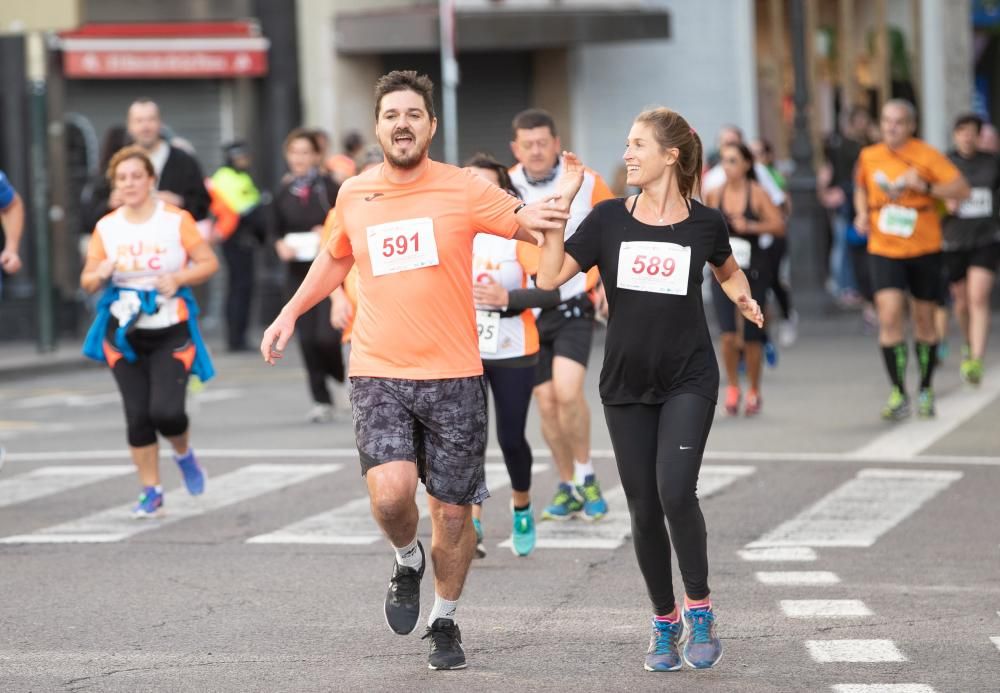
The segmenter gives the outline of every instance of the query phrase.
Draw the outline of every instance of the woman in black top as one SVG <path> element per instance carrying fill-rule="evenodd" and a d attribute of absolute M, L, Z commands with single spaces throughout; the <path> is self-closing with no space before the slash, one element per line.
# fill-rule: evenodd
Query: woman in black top
<path fill-rule="evenodd" d="M 667 108 L 643 111 L 632 126 L 624 156 L 629 184 L 642 189 L 636 196 L 605 201 L 595 207 L 564 246 L 562 232 L 546 233 L 537 284 L 542 289 L 554 289 L 579 272 L 598 266 L 606 288 L 609 314 L 605 352 L 599 390 L 631 519 L 635 551 L 654 608 L 653 633 L 644 667 L 651 672 L 680 669 L 682 659 L 695 668 L 713 667 L 722 654 L 709 598 L 706 530 L 696 493 L 697 479 L 718 393 L 719 373 L 701 298 L 702 269 L 708 261 L 729 298 L 739 306 L 746 320 L 763 326 L 760 305 L 751 297 L 749 283 L 732 256 L 726 222 L 720 213 L 693 200 L 702 162 L 701 141 L 683 117 Z M 579 189 L 583 167 L 573 154 L 565 154 L 560 204 L 567 204 Z M 672 541 L 685 587 L 684 611 L 678 615 L 671 582 L 670 551 Z"/>
<path fill-rule="evenodd" d="M 753 299 L 763 305 L 777 269 L 772 263 L 772 256 L 760 243 L 761 235 L 783 236 L 785 225 L 781 212 L 755 178 L 753 154 L 744 143 L 724 145 L 720 151 L 721 163 L 726 175 L 726 184 L 706 194 L 705 203 L 722 211 L 729 225 L 734 257 L 747 274 Z M 731 415 L 738 415 L 741 393 L 738 369 L 741 349 L 745 360 L 749 385 L 744 412 L 748 416 L 759 414 L 762 404 L 761 387 L 763 348 L 767 338 L 766 332 L 749 321 L 744 321 L 742 346 L 738 338 L 736 310 L 720 286 L 713 282 L 713 302 L 720 328 L 720 349 L 727 378 L 725 409 Z"/>
<path fill-rule="evenodd" d="M 324 221 L 335 203 L 339 187 L 329 176 L 320 171 L 321 149 L 314 132 L 296 128 L 285 140 L 285 155 L 289 172 L 273 199 L 274 223 L 272 227 L 276 254 L 287 264 L 287 289 L 289 297 L 297 290 L 320 248 Z M 330 325 L 330 300 L 326 299 L 303 315 L 297 326 L 300 346 L 308 377 L 308 382 L 314 405 L 308 414 L 308 420 L 318 423 L 332 420 L 333 402 L 326 380 L 330 376 L 340 383 L 344 382 L 344 366 L 340 348 L 341 333 Z"/>

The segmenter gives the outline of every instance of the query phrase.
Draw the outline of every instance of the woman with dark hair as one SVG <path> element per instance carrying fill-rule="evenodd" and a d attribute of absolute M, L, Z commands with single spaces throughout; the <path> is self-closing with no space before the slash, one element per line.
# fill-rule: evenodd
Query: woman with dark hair
<path fill-rule="evenodd" d="M 704 266 L 708 263 L 727 296 L 749 322 L 762 327 L 763 317 L 746 278 L 731 254 L 727 225 L 719 213 L 694 199 L 702 163 L 702 141 L 682 116 L 665 107 L 642 112 L 631 127 L 624 156 L 629 184 L 640 188 L 638 195 L 600 202 L 566 242 L 562 230 L 546 231 L 537 281 L 538 287 L 553 290 L 579 272 L 598 266 L 606 288 L 610 314 L 599 390 L 631 519 L 634 549 L 653 607 L 652 636 L 643 667 L 649 671 L 675 671 L 685 663 L 698 669 L 713 667 L 722 656 L 708 584 L 707 534 L 695 489 L 718 395 L 719 372 L 704 312 L 701 289 Z M 581 187 L 584 167 L 574 155 L 567 152 L 559 191 L 562 203 L 568 204 Z M 671 577 L 671 543 L 677 558 L 686 593 L 681 611 L 676 606 Z"/>
<path fill-rule="evenodd" d="M 112 187 L 106 175 L 107 169 L 112 157 L 128 143 L 128 134 L 124 125 L 113 125 L 106 130 L 101 144 L 97 171 L 89 180 L 81 192 L 80 229 L 82 235 L 87 235 L 91 233 L 100 219 L 122 203 L 112 192 Z"/>
<path fill-rule="evenodd" d="M 197 496 L 205 490 L 205 476 L 189 443 L 189 420 L 185 410 L 186 385 L 191 374 L 206 382 L 215 374 L 197 324 L 198 309 L 190 287 L 204 282 L 218 270 L 218 261 L 188 212 L 157 199 L 154 165 L 140 147 L 127 147 L 117 152 L 109 163 L 107 177 L 121 205 L 95 224 L 81 277 L 81 287 L 90 294 L 103 289 L 95 320 L 84 343 L 84 355 L 108 364 L 123 398 L 129 448 L 143 489 L 132 513 L 136 519 L 157 515 L 163 511 L 164 497 L 160 483 L 158 433 L 169 441 L 189 492 Z"/>
<path fill-rule="evenodd" d="M 473 293 L 477 309 L 477 326 L 485 379 L 493 393 L 497 423 L 497 437 L 511 481 L 513 522 L 510 543 L 514 555 L 525 556 L 533 551 L 537 539 L 530 495 L 532 453 L 525 435 L 525 427 L 535 381 L 535 368 L 538 362 L 539 338 L 532 308 L 552 307 L 560 303 L 559 290 L 543 291 L 533 287 L 530 278 L 537 270 L 539 252 L 536 245 L 479 233 L 473 241 Z M 506 168 L 490 155 L 477 154 L 464 164 L 466 168 L 518 197 Z M 477 537 L 477 557 L 485 557 L 480 504 L 473 507 L 473 521 Z"/>
<path fill-rule="evenodd" d="M 744 143 L 724 145 L 720 150 L 721 164 L 726 176 L 726 184 L 706 194 L 705 203 L 722 211 L 729 224 L 733 254 L 739 265 L 747 274 L 753 299 L 764 306 L 774 270 L 768 251 L 760 244 L 761 236 L 768 234 L 779 237 L 784 235 L 785 223 L 781 213 L 756 179 L 753 155 Z M 741 350 L 745 359 L 749 384 L 744 411 L 746 417 L 759 414 L 762 405 L 761 386 L 763 349 L 768 336 L 763 328 L 743 320 L 742 344 L 737 335 L 737 312 L 720 285 L 713 284 L 713 301 L 720 329 L 720 349 L 727 379 L 725 409 L 729 415 L 738 415 L 741 396 L 739 365 Z"/>
<path fill-rule="evenodd" d="M 273 228 L 274 248 L 279 258 L 287 263 L 287 291 L 289 297 L 295 293 L 320 249 L 324 221 L 335 204 L 339 187 L 328 174 L 321 171 L 321 146 L 314 131 L 300 128 L 292 131 L 285 140 L 284 150 L 289 173 L 275 194 L 272 205 L 274 218 Z M 333 400 L 327 382 L 327 377 L 343 384 L 345 375 L 340 347 L 341 333 L 332 326 L 330 320 L 331 307 L 329 299 L 325 299 L 301 316 L 297 328 L 300 347 L 307 374 L 313 405 L 306 416 L 309 421 L 315 423 L 329 422 L 333 417 Z"/>

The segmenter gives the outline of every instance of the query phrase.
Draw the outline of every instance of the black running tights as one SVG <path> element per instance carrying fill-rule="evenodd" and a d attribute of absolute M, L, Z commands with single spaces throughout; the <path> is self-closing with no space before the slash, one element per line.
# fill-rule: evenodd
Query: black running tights
<path fill-rule="evenodd" d="M 675 607 L 671 575 L 670 547 L 673 543 L 686 594 L 696 601 L 709 596 L 706 525 L 699 504 L 696 487 L 704 450 L 713 419 L 715 404 L 701 395 L 686 393 L 674 396 L 663 404 L 606 405 L 604 409 L 621 480 L 630 513 L 634 548 L 656 615 L 668 615 Z"/>
<path fill-rule="evenodd" d="M 497 423 L 497 437 L 511 481 L 513 491 L 526 492 L 530 490 L 533 459 L 530 446 L 525 435 L 526 421 L 535 382 L 535 366 L 519 367 L 510 367 L 491 365 L 489 361 L 484 361 L 484 374 L 493 393 Z"/>

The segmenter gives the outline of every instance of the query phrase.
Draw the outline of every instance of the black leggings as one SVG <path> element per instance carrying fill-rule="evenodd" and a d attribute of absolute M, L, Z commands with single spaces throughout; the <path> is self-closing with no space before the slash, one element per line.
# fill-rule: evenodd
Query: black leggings
<path fill-rule="evenodd" d="M 775 237 L 772 244 L 767 250 L 771 272 L 771 279 L 770 288 L 776 299 L 783 319 L 787 320 L 791 318 L 792 310 L 792 303 L 789 289 L 785 286 L 780 277 L 780 266 L 787 250 L 787 240 L 783 237 Z"/>
<path fill-rule="evenodd" d="M 188 418 L 185 411 L 186 388 L 194 351 L 186 322 L 168 328 L 151 330 L 135 330 L 127 337 L 138 357 L 134 363 L 127 362 L 113 346 L 113 330 L 105 344 L 112 372 L 122 396 L 127 427 L 127 438 L 130 446 L 143 447 L 157 443 L 157 432 L 168 438 L 184 434 L 188 429 Z"/>
<path fill-rule="evenodd" d="M 532 391 L 535 384 L 535 366 L 519 367 L 510 367 L 491 365 L 489 361 L 484 361 L 484 374 L 493 393 L 497 422 L 497 437 L 514 491 L 525 492 L 530 491 L 533 459 L 530 446 L 525 435 L 526 420 L 531 401 Z"/>
<path fill-rule="evenodd" d="M 687 596 L 695 600 L 705 599 L 709 594 L 706 527 L 697 496 L 696 487 L 704 450 L 713 419 L 715 403 L 700 395 L 684 392 L 659 405 L 605 405 L 604 410 L 623 488 L 630 513 L 634 548 L 656 615 L 668 615 L 675 607 L 671 575 L 670 545 L 674 547 Z"/>
<path fill-rule="evenodd" d="M 332 404 L 332 398 L 326 383 L 328 376 L 343 384 L 345 377 L 345 372 L 341 349 L 342 333 L 330 324 L 331 303 L 329 299 L 325 299 L 299 317 L 296 328 L 300 348 L 307 373 L 308 384 L 313 401 L 319 404 Z M 297 289 L 309 267 L 309 263 L 290 262 L 289 283 L 289 296 Z"/>

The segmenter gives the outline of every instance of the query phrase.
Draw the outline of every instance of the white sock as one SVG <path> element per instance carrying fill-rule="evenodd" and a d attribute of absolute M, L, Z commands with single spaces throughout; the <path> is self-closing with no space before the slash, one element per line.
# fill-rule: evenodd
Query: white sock
<path fill-rule="evenodd" d="M 574 484 L 581 487 L 584 483 L 587 476 L 594 475 L 595 472 L 592 460 L 588 458 L 588 460 L 583 463 L 574 461 Z"/>
<path fill-rule="evenodd" d="M 454 622 L 457 609 L 458 600 L 453 601 L 447 600 L 436 593 L 434 605 L 430 614 L 427 626 L 431 626 L 439 618 L 451 619 Z"/>
<path fill-rule="evenodd" d="M 415 537 L 410 543 L 403 547 L 394 547 L 397 563 L 401 566 L 403 566 L 418 570 L 421 566 L 423 561 L 422 555 L 418 546 L 418 539 Z"/>

